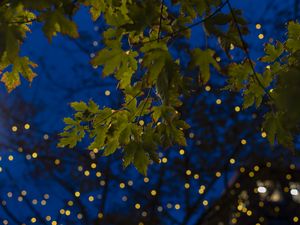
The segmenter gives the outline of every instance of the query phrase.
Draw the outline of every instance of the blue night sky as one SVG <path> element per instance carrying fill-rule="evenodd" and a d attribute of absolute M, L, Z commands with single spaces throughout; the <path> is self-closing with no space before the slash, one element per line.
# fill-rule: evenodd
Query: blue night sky
<path fill-rule="evenodd" d="M 87 101 L 91 98 L 102 107 L 107 106 L 117 108 L 123 103 L 123 98 L 116 88 L 117 82 L 112 77 L 102 78 L 100 68 L 93 68 L 88 62 L 101 47 L 101 32 L 105 25 L 103 21 L 92 22 L 87 9 L 81 9 L 74 18 L 79 27 L 80 38 L 75 40 L 59 35 L 53 38 L 51 44 L 43 35 L 40 24 L 32 24 L 32 30 L 22 47 L 22 54 L 30 56 L 31 60 L 40 64 L 36 70 L 37 76 L 31 84 L 24 80 L 21 86 L 8 95 L 3 84 L 0 88 L 1 93 L 0 130 L 1 134 L 0 165 L 1 169 L 0 178 L 1 187 L 0 196 L 0 224 L 32 224 L 32 218 L 37 218 L 35 224 L 67 224 L 110 224 L 95 222 L 97 217 L 117 215 L 125 221 L 140 221 L 157 220 L 156 224 L 181 224 L 194 225 L 205 209 L 203 201 L 213 202 L 221 196 L 224 190 L 224 181 L 236 179 L 239 167 L 247 163 L 248 156 L 254 154 L 260 161 L 267 157 L 278 159 L 287 153 L 277 149 L 271 149 L 259 130 L 259 121 L 255 120 L 254 109 L 236 113 L 234 108 L 241 105 L 241 95 L 224 93 L 220 88 L 226 82 L 223 76 L 214 74 L 209 84 L 210 90 L 186 100 L 184 115 L 191 125 L 188 135 L 188 145 L 183 151 L 176 147 L 161 152 L 162 163 L 158 165 L 151 165 L 146 179 L 132 167 L 123 170 L 120 159 L 120 154 L 106 158 L 100 157 L 98 153 L 90 153 L 85 148 L 84 142 L 73 150 L 56 148 L 57 135 L 64 127 L 63 118 L 72 114 L 69 104 L 74 101 Z M 249 24 L 250 34 L 245 38 L 249 45 L 251 57 L 254 61 L 263 55 L 264 44 L 271 38 L 285 40 L 285 22 L 298 17 L 294 13 L 294 0 L 233 0 L 231 5 L 241 10 Z M 205 46 L 205 37 L 201 29 L 194 27 L 190 44 L 192 48 Z M 212 175 L 218 172 L 224 162 L 231 159 L 236 160 L 227 173 L 212 183 Z M 232 49 L 233 59 L 240 59 L 244 57 L 238 50 Z M 188 205 L 196 210 L 186 221 Z M 208 193 L 203 197 L 198 192 L 203 184 Z M 242 152 L 236 157 L 235 148 L 243 148 Z M 217 46 L 216 40 L 211 40 L 208 45 Z M 174 57 L 182 57 L 181 52 L 174 52 Z M 242 139 L 247 140 L 247 145 L 240 145 Z M 24 124 L 30 124 L 30 129 L 25 129 Z M 17 126 L 17 132 L 12 131 L 12 126 Z M 93 163 L 97 163 L 97 168 L 91 168 Z M 221 100 L 223 104 L 216 104 L 217 99 Z M 221 11 L 229 12 L 227 6 Z M 257 29 L 256 24 L 261 24 L 261 28 Z M 113 224 L 132 224 L 117 222 Z"/>

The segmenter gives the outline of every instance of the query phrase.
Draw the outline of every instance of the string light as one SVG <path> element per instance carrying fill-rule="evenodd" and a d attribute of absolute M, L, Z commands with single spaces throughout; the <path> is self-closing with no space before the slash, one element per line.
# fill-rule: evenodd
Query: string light
<path fill-rule="evenodd" d="M 192 171 L 191 173 L 191 170 L 186 170 L 186 175 L 189 175 L 187 176 L 191 175 Z"/>
<path fill-rule="evenodd" d="M 138 203 L 136 203 L 135 206 L 136 209 L 140 209 L 141 207 L 142 206 Z"/>
<path fill-rule="evenodd" d="M 264 38 L 264 34 L 259 34 L 258 37 L 259 39 L 263 39 Z"/>
<path fill-rule="evenodd" d="M 247 143 L 248 142 L 244 139 L 242 139 L 241 142 L 242 145 L 246 145 Z"/>
<path fill-rule="evenodd" d="M 88 199 L 91 203 L 92 202 L 94 201 L 94 197 L 93 196 L 89 196 Z"/>
<path fill-rule="evenodd" d="M 211 87 L 208 85 L 205 86 L 205 91 L 209 92 L 210 90 L 211 92 Z"/>
<path fill-rule="evenodd" d="M 267 133 L 266 132 L 262 132 L 261 134 L 262 138 L 266 138 L 267 137 Z"/>
<path fill-rule="evenodd" d="M 240 110 L 241 110 L 239 106 L 235 106 L 235 112 L 240 112 Z"/>
<path fill-rule="evenodd" d="M 184 149 L 180 149 L 179 152 L 180 155 L 184 155 L 185 153 Z"/>
<path fill-rule="evenodd" d="M 151 194 L 152 196 L 156 196 L 157 193 L 156 190 L 151 190 Z"/>
<path fill-rule="evenodd" d="M 12 126 L 12 128 L 11 128 L 13 132 L 17 132 L 18 128 L 17 126 Z"/>

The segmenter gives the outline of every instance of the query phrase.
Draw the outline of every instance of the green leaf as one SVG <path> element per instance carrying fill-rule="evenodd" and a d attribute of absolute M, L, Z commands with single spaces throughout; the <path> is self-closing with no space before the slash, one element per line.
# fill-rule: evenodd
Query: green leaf
<path fill-rule="evenodd" d="M 108 141 L 106 147 L 104 149 L 104 156 L 108 156 L 112 154 L 116 151 L 119 146 L 118 136 L 114 135 L 116 136 L 110 137 L 108 137 Z"/>
<path fill-rule="evenodd" d="M 102 12 L 104 12 L 106 4 L 104 0 L 85 0 L 84 5 L 85 3 L 85 5 L 90 7 L 90 12 L 92 16 L 92 19 L 95 21 L 99 18 Z"/>
<path fill-rule="evenodd" d="M 271 144 L 274 145 L 277 139 L 278 143 L 290 149 L 294 149 L 293 137 L 291 133 L 288 129 L 285 128 L 284 119 L 284 114 L 278 113 L 267 113 L 264 117 L 265 120 L 263 124 L 263 127 L 267 134 L 268 139 Z"/>
<path fill-rule="evenodd" d="M 148 155 L 143 149 L 139 148 L 140 149 L 137 149 L 134 156 L 134 160 L 133 163 L 136 168 L 139 172 L 145 176 L 147 175 L 147 170 L 149 163 L 150 165 L 150 160 Z"/>
<path fill-rule="evenodd" d="M 73 102 L 70 104 L 73 109 L 77 111 L 82 112 L 88 109 L 88 107 L 86 103 L 82 101 L 78 102 Z"/>
<path fill-rule="evenodd" d="M 296 52 L 296 51 L 300 50 L 300 24 L 292 21 L 288 23 L 288 39 L 286 43 L 286 45 L 292 52 Z"/>
<path fill-rule="evenodd" d="M 227 87 L 225 89 L 235 90 L 236 91 L 240 91 L 245 88 L 246 84 L 248 83 L 249 77 L 253 72 L 251 67 L 249 63 L 248 63 L 245 62 L 240 64 L 234 63 L 229 64 L 226 75 L 229 76 L 228 83 Z"/>
<path fill-rule="evenodd" d="M 218 70 L 220 70 L 220 66 L 219 65 L 216 61 L 214 57 L 213 57 L 215 53 L 213 50 L 209 49 L 204 50 L 198 49 L 194 49 L 193 51 L 192 49 L 191 56 L 192 58 L 190 64 L 191 68 L 193 68 L 198 67 L 200 71 L 199 77 L 203 84 L 207 83 L 209 81 L 210 77 L 210 65 L 211 65 Z"/>
<path fill-rule="evenodd" d="M 26 57 L 21 57 L 23 58 L 16 58 L 14 59 L 14 63 L 11 71 L 7 71 L 2 75 L 1 80 L 5 85 L 8 91 L 9 92 L 10 92 L 15 89 L 15 88 L 21 84 L 20 78 L 20 74 L 21 75 L 30 82 L 32 82 L 32 81 L 36 75 L 31 68 L 35 68 L 37 65 L 32 62 Z M 1 65 L 0 67 L 0 72 L 1 70 Z"/>
<path fill-rule="evenodd" d="M 131 124 L 128 124 L 120 133 L 119 138 L 119 142 L 121 145 L 125 145 L 129 144 L 130 140 L 131 132 Z"/>
<path fill-rule="evenodd" d="M 264 62 L 273 62 L 281 56 L 281 55 L 284 51 L 284 47 L 282 43 L 281 42 L 277 42 L 275 47 L 274 45 L 268 43 L 265 48 L 265 51 L 267 55 L 261 58 L 261 61 Z"/>
<path fill-rule="evenodd" d="M 43 14 L 42 17 L 44 17 L 45 23 L 43 27 L 43 30 L 45 34 L 49 41 L 51 41 L 53 36 L 54 36 L 59 32 L 65 35 L 67 35 L 74 38 L 78 38 L 79 36 L 77 29 L 77 25 L 72 21 L 65 16 L 61 10 L 57 10 L 53 11 L 48 11 Z"/>
<path fill-rule="evenodd" d="M 89 145 L 88 149 L 91 150 L 96 149 L 94 148 L 101 149 L 103 147 L 104 147 L 107 134 L 106 136 L 106 134 L 108 130 L 108 127 L 104 126 L 97 126 L 93 132 L 95 137 L 93 142 Z"/>
<path fill-rule="evenodd" d="M 161 113 L 161 107 L 159 106 L 156 106 L 152 107 L 152 112 L 153 110 L 152 117 L 154 121 L 154 122 L 158 122 L 158 121 L 161 116 L 162 111 Z"/>
<path fill-rule="evenodd" d="M 132 162 L 133 164 L 135 154 L 138 148 L 138 144 L 135 142 L 130 142 L 129 144 L 124 147 L 123 156 L 123 165 L 125 168 L 129 166 Z"/>

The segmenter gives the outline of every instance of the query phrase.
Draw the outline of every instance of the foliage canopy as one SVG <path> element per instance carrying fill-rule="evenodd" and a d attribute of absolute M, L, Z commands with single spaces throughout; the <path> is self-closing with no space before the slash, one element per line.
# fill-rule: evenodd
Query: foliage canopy
<path fill-rule="evenodd" d="M 232 8 L 230 1 L 212 0 L 203 1 L 187 0 L 174 0 L 170 2 L 154 0 L 137 1 L 133 0 L 82 0 L 72 1 L 44 0 L 40 1 L 30 0 L 23 1 L 15 0 L 8 0 L 0 2 L 0 67 L 1 79 L 9 93 L 20 84 L 20 75 L 31 83 L 36 75 L 34 69 L 37 65 L 26 56 L 20 56 L 20 48 L 33 22 L 43 23 L 43 32 L 50 42 L 55 34 L 60 33 L 75 38 L 79 37 L 76 23 L 71 19 L 81 7 L 88 7 L 93 20 L 104 19 L 107 27 L 102 33 L 103 47 L 91 61 L 92 65 L 101 67 L 103 76 L 114 76 L 119 82 L 118 89 L 122 91 L 124 98 L 123 106 L 119 109 L 101 108 L 93 101 L 86 102 L 78 101 L 71 104 L 75 112 L 73 116 L 64 119 L 66 126 L 61 135 L 59 146 L 72 148 L 87 135 L 91 141 L 87 148 L 91 150 L 95 148 L 103 150 L 103 155 L 108 156 L 119 149 L 123 150 L 123 163 L 125 168 L 132 163 L 142 174 L 146 174 L 148 165 L 153 161 L 159 162 L 157 149 L 177 145 L 186 146 L 185 131 L 190 127 L 181 117 L 178 109 L 182 104 L 182 97 L 192 94 L 192 90 L 207 83 L 210 79 L 212 73 L 221 73 L 227 77 L 227 85 L 224 90 L 240 92 L 243 96 L 245 109 L 254 106 L 258 108 L 263 103 L 268 105 L 268 111 L 265 115 L 262 128 L 267 134 L 271 144 L 278 143 L 293 150 L 295 135 L 299 133 L 300 107 L 292 102 L 300 95 L 299 61 L 300 47 L 300 24 L 290 21 L 287 26 L 288 34 L 285 42 L 268 43 L 265 47 L 265 54 L 256 63 L 250 59 L 249 50 L 243 38 L 248 32 L 247 24 L 239 10 Z M 176 58 L 172 53 L 172 44 L 180 40 L 189 41 L 193 27 L 200 25 L 208 37 L 214 39 L 225 54 L 217 55 L 215 50 L 210 48 L 183 48 L 187 61 Z M 244 52 L 245 58 L 240 61 L 233 61 L 229 52 L 233 45 Z M 221 12 L 224 7 L 230 8 L 228 13 Z M 258 72 L 259 66 L 264 68 Z"/>

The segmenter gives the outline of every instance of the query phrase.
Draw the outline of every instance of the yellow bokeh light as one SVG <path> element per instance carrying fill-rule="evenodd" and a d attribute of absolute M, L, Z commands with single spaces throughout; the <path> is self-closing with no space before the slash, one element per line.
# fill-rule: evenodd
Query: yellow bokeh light
<path fill-rule="evenodd" d="M 296 168 L 295 164 L 291 164 L 290 167 L 291 170 L 294 170 Z"/>
<path fill-rule="evenodd" d="M 24 127 L 26 130 L 30 129 L 30 124 L 26 123 L 24 126 Z"/>
<path fill-rule="evenodd" d="M 157 193 L 156 190 L 151 190 L 151 192 L 150 192 L 152 196 L 156 196 Z"/>
<path fill-rule="evenodd" d="M 180 149 L 179 152 L 180 155 L 184 155 L 185 154 L 185 150 L 184 149 Z"/>
<path fill-rule="evenodd" d="M 94 201 L 94 197 L 93 196 L 89 196 L 88 199 L 91 203 L 92 202 Z"/>
<path fill-rule="evenodd" d="M 264 38 L 264 34 L 259 34 L 258 37 L 259 39 L 263 39 Z"/>
<path fill-rule="evenodd" d="M 175 204 L 174 208 L 177 210 L 181 209 L 180 208 L 180 204 Z"/>
<path fill-rule="evenodd" d="M 253 215 L 252 214 L 252 212 L 253 211 L 249 210 L 245 213 L 249 216 Z"/>
<path fill-rule="evenodd" d="M 136 203 L 135 206 L 136 209 L 140 209 L 141 207 L 142 206 L 138 203 Z"/>
<path fill-rule="evenodd" d="M 109 90 L 106 90 L 105 93 L 106 96 L 109 96 L 111 94 Z"/>
<path fill-rule="evenodd" d="M 168 159 L 165 157 L 163 157 L 161 161 L 163 162 L 161 163 L 167 163 Z"/>
<path fill-rule="evenodd" d="M 120 183 L 119 185 L 121 189 L 125 188 L 125 183 Z"/>
<path fill-rule="evenodd" d="M 206 200 L 205 200 L 202 202 L 204 206 L 207 206 L 208 205 L 208 201 Z"/>
<path fill-rule="evenodd" d="M 236 106 L 235 109 L 236 112 L 240 112 L 240 110 L 241 110 L 239 106 Z"/>
<path fill-rule="evenodd" d="M 11 128 L 13 132 L 17 132 L 18 128 L 17 126 L 12 126 L 12 128 Z"/>
<path fill-rule="evenodd" d="M 70 210 L 66 210 L 65 215 L 68 216 L 72 213 L 71 212 Z"/>
<path fill-rule="evenodd" d="M 51 220 L 51 216 L 47 215 L 49 216 L 46 216 L 46 220 L 49 221 Z"/>
<path fill-rule="evenodd" d="M 101 175 L 101 172 L 97 171 L 99 172 L 96 172 L 96 175 L 98 178 L 101 177 L 102 173 Z"/>
<path fill-rule="evenodd" d="M 36 218 L 34 217 L 31 218 L 31 223 L 35 223 L 36 222 Z"/>
<path fill-rule="evenodd" d="M 267 137 L 267 133 L 266 132 L 262 132 L 261 134 L 262 138 L 266 138 Z"/>
<path fill-rule="evenodd" d="M 78 191 L 76 191 L 74 195 L 77 197 L 80 197 L 80 192 Z"/>
<path fill-rule="evenodd" d="M 247 143 L 248 142 L 244 139 L 242 139 L 241 142 L 242 145 L 246 145 Z"/>
<path fill-rule="evenodd" d="M 217 99 L 216 102 L 216 104 L 220 105 L 222 102 L 222 100 L 221 99 Z"/>
<path fill-rule="evenodd" d="M 287 180 L 291 180 L 292 179 L 292 175 L 291 174 L 287 174 L 286 177 Z"/>
<path fill-rule="evenodd" d="M 256 24 L 256 29 L 261 29 L 261 24 Z"/>
<path fill-rule="evenodd" d="M 264 202 L 260 201 L 259 203 L 259 207 L 264 207 Z"/>
<path fill-rule="evenodd" d="M 229 160 L 230 164 L 234 164 L 235 163 L 235 159 L 233 158 L 232 158 Z"/>
<path fill-rule="evenodd" d="M 73 204 L 73 201 L 69 200 L 71 201 L 68 201 L 68 205 L 71 206 L 73 206 L 74 202 Z"/>
<path fill-rule="evenodd" d="M 211 87 L 208 85 L 205 86 L 205 91 L 209 92 L 210 90 L 211 92 Z"/>
<path fill-rule="evenodd" d="M 190 188 L 190 184 L 189 183 L 185 183 L 184 187 L 186 188 L 184 189 L 189 189 Z"/>

